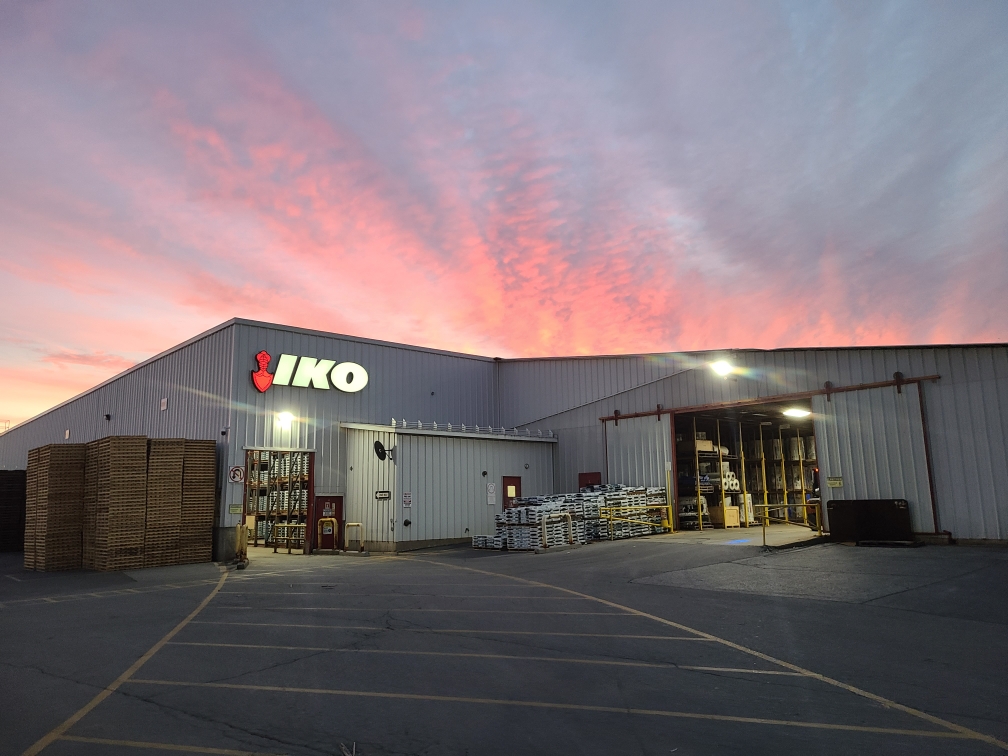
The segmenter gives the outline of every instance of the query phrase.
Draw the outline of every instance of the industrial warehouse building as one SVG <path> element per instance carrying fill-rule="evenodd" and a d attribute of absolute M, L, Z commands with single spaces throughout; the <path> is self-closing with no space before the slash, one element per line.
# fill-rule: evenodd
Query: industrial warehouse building
<path fill-rule="evenodd" d="M 226 536 L 245 520 L 256 540 L 270 537 L 269 502 L 282 501 L 288 524 L 312 540 L 315 518 L 331 515 L 359 525 L 371 550 L 399 550 L 455 541 L 493 530 L 494 516 L 514 498 L 572 491 L 594 482 L 670 488 L 676 517 L 698 516 L 696 502 L 712 476 L 742 485 L 721 490 L 750 492 L 734 499 L 743 527 L 758 517 L 760 505 L 800 517 L 794 505 L 811 499 L 906 499 L 915 532 L 948 532 L 958 539 L 1008 539 L 1008 345 L 757 350 L 531 359 L 488 358 L 235 319 L 148 360 L 0 436 L 0 469 L 25 469 L 29 449 L 55 443 L 79 443 L 114 435 L 216 440 L 218 458 L 217 554 L 227 552 Z M 727 525 L 725 508 L 712 507 L 710 525 Z"/>

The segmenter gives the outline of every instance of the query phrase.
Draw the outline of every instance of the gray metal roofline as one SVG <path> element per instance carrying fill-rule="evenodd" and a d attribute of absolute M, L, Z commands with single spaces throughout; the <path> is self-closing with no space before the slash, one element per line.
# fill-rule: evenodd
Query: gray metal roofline
<path fill-rule="evenodd" d="M 157 361 L 169 355 L 239 322 L 237 318 L 233 318 L 153 356 L 144 360 L 92 387 L 17 424 L 9 429 L 0 436 L 26 425 L 48 414 L 84 397 L 117 380 L 147 365 Z"/>
<path fill-rule="evenodd" d="M 895 350 L 957 349 L 966 348 L 1008 348 L 1008 342 L 979 342 L 975 343 L 956 343 L 893 345 L 853 346 L 784 347 L 767 349 L 757 348 L 732 348 L 686 351 L 676 351 L 614 354 L 503 358 L 495 358 L 505 363 L 528 362 L 540 362 L 564 360 L 585 360 L 666 357 L 676 355 L 694 356 L 699 355 L 724 355 L 742 353 L 806 352 L 817 351 L 850 351 Z"/>
<path fill-rule="evenodd" d="M 453 437 L 480 440 L 499 441 L 504 440 L 508 441 L 558 443 L 557 436 L 551 437 L 525 436 L 485 433 L 440 430 L 413 429 L 383 425 L 349 422 L 341 422 L 338 427 L 345 428 L 385 432 L 406 435 L 423 435 L 443 437 Z"/>
<path fill-rule="evenodd" d="M 479 355 L 425 347 L 331 332 L 239 318 L 235 318 L 229 323 L 317 336 L 329 338 L 336 338 L 366 344 L 447 356 L 457 357 L 485 362 L 493 362 L 494 358 Z"/>

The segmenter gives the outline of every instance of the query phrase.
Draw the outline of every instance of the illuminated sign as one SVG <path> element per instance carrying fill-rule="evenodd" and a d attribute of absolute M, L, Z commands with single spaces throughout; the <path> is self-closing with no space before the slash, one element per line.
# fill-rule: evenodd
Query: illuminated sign
<path fill-rule="evenodd" d="M 312 387 L 317 389 L 328 390 L 333 386 L 343 392 L 352 393 L 362 390 L 368 384 L 368 372 L 357 363 L 347 362 L 337 363 L 333 360 L 321 359 L 310 357 L 282 354 L 273 373 L 267 371 L 272 356 L 263 349 L 255 357 L 259 369 L 251 372 L 252 381 L 258 391 L 262 393 L 266 391 L 272 386 Z"/>

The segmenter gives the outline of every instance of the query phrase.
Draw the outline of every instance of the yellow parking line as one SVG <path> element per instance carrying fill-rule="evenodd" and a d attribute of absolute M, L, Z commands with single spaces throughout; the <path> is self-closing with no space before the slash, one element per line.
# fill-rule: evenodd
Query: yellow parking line
<path fill-rule="evenodd" d="M 217 648 L 260 649 L 361 654 L 375 654 L 464 658 L 495 659 L 499 660 L 545 662 L 627 667 L 717 672 L 745 673 L 786 676 L 803 676 L 799 673 L 774 670 L 759 670 L 739 668 L 681 665 L 669 663 L 598 659 L 575 657 L 513 655 L 467 652 L 445 652 L 387 649 L 369 649 L 255 644 L 173 641 L 168 645 Z"/>
<path fill-rule="evenodd" d="M 564 593 L 591 599 L 603 605 L 645 618 L 682 631 L 694 633 L 711 641 L 777 665 L 832 686 L 840 688 L 859 696 L 939 726 L 945 727 L 963 737 L 981 741 L 1008 751 L 1008 744 L 994 737 L 902 704 L 865 690 L 725 639 L 667 619 L 624 605 L 567 588 L 538 581 L 470 567 L 439 562 L 433 562 L 441 566 L 499 578 L 508 577 L 522 584 L 553 588 Z M 400 558 L 431 563 L 434 561 L 409 556 Z"/>
<path fill-rule="evenodd" d="M 451 613 L 474 614 L 544 615 L 571 616 L 626 616 L 628 612 L 581 612 L 492 609 L 432 608 L 403 608 L 308 606 L 291 605 L 287 606 L 250 606 L 242 605 L 238 606 L 218 603 L 214 609 L 226 611 L 236 610 L 277 611 L 326 611 L 349 612 L 379 612 L 383 614 L 390 612 Z"/>
<path fill-rule="evenodd" d="M 581 633 L 565 632 L 464 629 L 405 628 L 393 629 L 387 627 L 294 623 L 273 623 L 196 620 L 191 624 L 257 627 L 299 628 L 415 633 L 482 634 L 505 635 L 573 637 L 656 640 L 708 642 L 712 639 L 696 636 L 679 636 L 632 634 Z"/>
<path fill-rule="evenodd" d="M 398 593 L 348 594 L 337 591 L 222 591 L 220 596 L 305 596 L 334 597 L 342 599 L 368 599 L 378 596 L 397 596 L 403 599 L 413 599 L 420 597 L 427 599 L 532 599 L 538 601 L 588 601 L 578 596 L 528 596 L 521 594 L 426 594 L 414 593 L 408 594 Z"/>
<path fill-rule="evenodd" d="M 95 696 L 83 707 L 24 751 L 22 756 L 34 756 L 63 736 L 73 726 L 127 681 L 165 645 L 203 610 L 220 590 L 229 572 L 223 571 L 216 586 L 196 608 L 109 685 Z"/>
<path fill-rule="evenodd" d="M 129 683 L 140 685 L 201 688 L 369 698 L 516 707 L 662 717 L 825 730 L 948 739 L 972 739 L 971 734 L 944 730 L 938 731 L 889 728 L 821 722 L 810 722 L 679 711 L 645 709 L 523 700 L 399 693 L 338 689 L 262 685 L 210 682 L 192 682 L 145 679 L 131 679 Z"/>
<path fill-rule="evenodd" d="M 213 754 L 223 756 L 270 756 L 261 752 L 244 751 L 238 750 L 164 743 L 75 736 L 63 735 L 58 740 L 72 742 L 133 748 L 207 754 Z"/>

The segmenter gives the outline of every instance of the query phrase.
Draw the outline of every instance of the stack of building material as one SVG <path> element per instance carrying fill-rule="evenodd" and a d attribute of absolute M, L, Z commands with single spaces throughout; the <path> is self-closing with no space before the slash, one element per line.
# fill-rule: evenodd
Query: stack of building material
<path fill-rule="evenodd" d="M 216 443 L 211 440 L 186 440 L 184 453 L 180 543 L 180 563 L 206 562 L 212 559 L 212 536 L 215 508 L 216 466 Z"/>
<path fill-rule="evenodd" d="M 29 453 L 28 468 L 26 477 L 29 482 L 26 500 L 26 522 L 30 520 L 30 527 L 25 528 L 25 566 L 31 569 L 48 571 L 80 569 L 82 561 L 83 490 L 85 451 L 84 444 L 57 444 L 39 448 Z"/>
<path fill-rule="evenodd" d="M 25 525 L 26 503 L 26 470 L 1 470 L 0 475 L 0 551 L 18 551 L 23 549 Z"/>
<path fill-rule="evenodd" d="M 96 502 L 93 568 L 102 571 L 141 569 L 144 565 L 144 552 L 146 509 L 147 437 L 141 436 L 115 436 L 98 440 L 96 447 Z"/>
<path fill-rule="evenodd" d="M 511 550 L 529 550 L 569 543 L 571 531 L 575 543 L 641 536 L 663 531 L 662 518 L 666 502 L 665 488 L 646 488 L 607 484 L 583 488 L 580 492 L 545 496 L 518 498 L 514 500 L 514 506 L 495 516 L 495 535 L 473 536 L 473 548 L 507 548 Z M 603 513 L 609 516 L 638 521 L 634 522 L 613 521 L 611 529 L 608 520 L 602 517 Z M 547 519 L 545 541 L 543 541 L 543 519 Z M 564 515 L 570 515 L 571 522 L 569 526 Z"/>
<path fill-rule="evenodd" d="M 144 543 L 144 567 L 150 567 L 179 564 L 180 556 L 180 532 L 182 512 L 183 463 L 186 443 L 184 439 L 151 439 L 148 443 L 146 506 L 146 525 Z"/>

